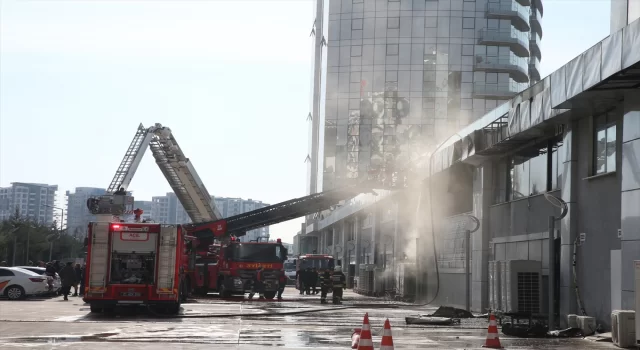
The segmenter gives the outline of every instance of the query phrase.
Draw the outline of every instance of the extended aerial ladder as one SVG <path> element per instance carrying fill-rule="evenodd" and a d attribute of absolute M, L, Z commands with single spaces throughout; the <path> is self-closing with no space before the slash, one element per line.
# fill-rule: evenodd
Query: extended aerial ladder
<path fill-rule="evenodd" d="M 286 221 L 322 211 L 338 204 L 342 201 L 355 197 L 359 194 L 368 192 L 375 193 L 372 186 L 366 182 L 322 192 L 290 200 L 223 219 L 186 225 L 187 229 L 191 235 L 199 239 L 210 239 L 226 237 L 231 235 L 242 236 L 248 231 Z"/>
<path fill-rule="evenodd" d="M 133 139 L 122 160 L 107 190 L 107 195 L 88 203 L 90 211 L 95 214 L 109 214 L 120 215 L 125 211 L 124 207 L 131 203 L 119 203 L 124 200 L 113 194 L 125 194 L 147 149 L 150 148 L 157 164 L 193 223 L 222 219 L 222 217 L 213 200 L 194 168 L 192 163 L 184 154 L 173 135 L 170 129 L 159 124 L 146 128 L 140 124 Z M 126 201 L 128 196 L 120 196 Z"/>

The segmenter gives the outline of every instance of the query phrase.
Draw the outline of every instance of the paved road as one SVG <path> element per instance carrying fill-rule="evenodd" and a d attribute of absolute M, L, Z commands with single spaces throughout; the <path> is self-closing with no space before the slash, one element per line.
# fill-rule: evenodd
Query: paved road
<path fill-rule="evenodd" d="M 385 317 L 390 319 L 396 349 L 481 349 L 485 339 L 487 323 L 484 319 L 464 320 L 459 327 L 426 327 L 406 326 L 404 316 L 428 313 L 430 309 L 407 306 L 395 307 L 382 301 L 362 297 L 349 292 L 345 293 L 345 305 L 356 308 L 321 307 L 316 296 L 300 296 L 292 290 L 285 292 L 285 302 L 220 300 L 213 296 L 184 304 L 180 318 L 161 318 L 145 312 L 138 314 L 125 313 L 115 316 L 93 315 L 79 297 L 66 302 L 60 298 L 12 302 L 0 299 L 0 349 L 30 348 L 41 349 L 61 348 L 68 349 L 111 349 L 115 346 L 126 346 L 126 350 L 143 349 L 241 349 L 252 350 L 277 347 L 288 349 L 350 349 L 350 336 L 353 328 L 360 327 L 364 313 L 369 313 L 373 329 L 375 347 L 379 346 L 381 330 Z M 608 349 L 615 348 L 612 344 L 592 342 L 580 339 L 558 339 L 552 340 L 510 339 L 501 336 L 502 344 L 508 349 Z"/>

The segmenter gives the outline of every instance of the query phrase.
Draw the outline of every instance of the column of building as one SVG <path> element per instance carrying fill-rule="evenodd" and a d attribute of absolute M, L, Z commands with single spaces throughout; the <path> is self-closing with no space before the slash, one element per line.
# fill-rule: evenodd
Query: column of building
<path fill-rule="evenodd" d="M 471 261 L 471 308 L 475 311 L 480 311 L 485 310 L 488 306 L 488 264 L 490 252 L 489 247 L 489 242 L 491 237 L 490 226 L 489 208 L 492 203 L 493 185 L 493 168 L 491 162 L 475 169 L 473 184 L 473 215 L 479 220 L 479 226 L 477 230 L 471 234 L 471 250 L 472 254 Z M 475 225 L 472 221 L 466 228 L 471 230 L 475 229 Z"/>
<path fill-rule="evenodd" d="M 561 197 L 567 204 L 569 209 L 567 214 L 560 222 L 560 238 L 561 242 L 560 255 L 560 273 L 559 277 L 560 283 L 559 287 L 560 295 L 560 315 L 564 316 L 575 312 L 576 301 L 571 268 L 572 264 L 573 243 L 577 233 L 577 220 L 578 216 L 577 207 L 577 195 L 579 178 L 578 163 L 578 151 L 579 143 L 578 122 L 567 123 L 563 139 L 563 145 L 559 151 L 564 153 L 564 162 L 561 166 L 563 166 L 561 190 Z M 565 325 L 566 317 L 560 317 L 561 324 Z"/>
<path fill-rule="evenodd" d="M 621 251 L 622 277 L 622 309 L 635 310 L 635 273 L 634 260 L 640 260 L 640 207 L 637 203 L 640 203 L 640 94 L 634 91 L 626 93 L 624 101 L 623 133 L 622 140 L 622 170 L 621 203 L 621 228 L 622 234 Z"/>

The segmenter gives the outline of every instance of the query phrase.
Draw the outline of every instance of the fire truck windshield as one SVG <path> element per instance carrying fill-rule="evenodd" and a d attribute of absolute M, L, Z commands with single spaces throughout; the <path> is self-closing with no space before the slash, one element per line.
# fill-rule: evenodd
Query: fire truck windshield
<path fill-rule="evenodd" d="M 233 244 L 232 255 L 232 259 L 235 261 L 266 262 L 282 262 L 286 257 L 283 248 L 278 244 L 246 244 L 240 243 L 238 244 Z"/>

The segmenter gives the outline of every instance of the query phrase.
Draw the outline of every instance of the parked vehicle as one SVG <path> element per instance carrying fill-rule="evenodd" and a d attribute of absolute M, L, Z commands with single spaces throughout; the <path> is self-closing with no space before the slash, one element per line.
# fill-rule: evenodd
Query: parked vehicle
<path fill-rule="evenodd" d="M 287 284 L 290 285 L 295 285 L 296 283 L 296 264 L 295 259 L 288 259 L 284 264 L 284 268 L 285 274 L 287 278 Z"/>
<path fill-rule="evenodd" d="M 62 286 L 61 277 L 56 273 L 54 277 L 46 276 L 46 268 L 30 266 L 18 266 L 18 267 L 35 273 L 46 278 L 49 285 L 49 280 L 51 280 L 52 290 L 49 292 L 56 294 L 60 294 Z"/>
<path fill-rule="evenodd" d="M 12 300 L 18 300 L 29 296 L 46 294 L 48 290 L 47 278 L 31 271 L 15 267 L 0 267 L 0 294 Z"/>

